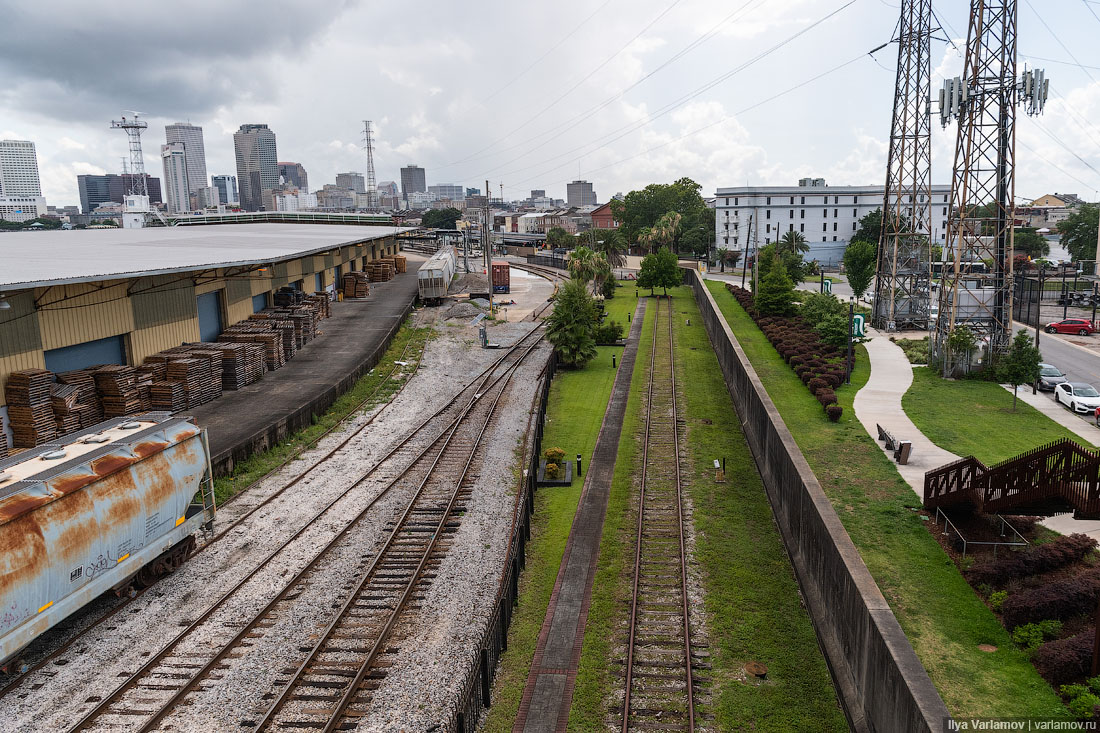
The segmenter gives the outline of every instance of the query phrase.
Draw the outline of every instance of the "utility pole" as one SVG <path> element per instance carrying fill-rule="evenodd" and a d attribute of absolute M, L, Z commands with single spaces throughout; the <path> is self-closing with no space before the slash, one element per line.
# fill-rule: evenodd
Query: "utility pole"
<path fill-rule="evenodd" d="M 891 130 L 879 241 L 873 320 L 874 327 L 884 330 L 912 328 L 926 330 L 930 320 L 931 152 L 929 104 L 930 73 L 931 0 L 902 0 L 898 37 L 898 56 Z"/>
<path fill-rule="evenodd" d="M 367 175 L 366 186 L 367 200 L 368 204 L 367 209 L 368 213 L 379 213 L 380 209 L 373 156 L 372 122 L 367 119 L 364 123 L 364 145 L 366 153 L 367 162 L 366 177 Z"/>
<path fill-rule="evenodd" d="M 752 232 L 754 213 L 750 213 L 749 221 L 745 239 L 744 255 L 742 259 L 742 281 L 741 286 L 743 290 L 746 283 L 746 276 L 748 265 L 749 238 Z"/>
<path fill-rule="evenodd" d="M 491 211 L 490 202 L 491 198 L 490 194 L 489 181 L 485 180 L 485 186 L 486 196 L 484 210 L 484 217 L 482 231 L 482 245 L 488 289 L 490 306 L 490 312 L 492 315 L 493 294 L 492 279 L 491 258 L 492 238 L 490 233 L 491 227 Z"/>

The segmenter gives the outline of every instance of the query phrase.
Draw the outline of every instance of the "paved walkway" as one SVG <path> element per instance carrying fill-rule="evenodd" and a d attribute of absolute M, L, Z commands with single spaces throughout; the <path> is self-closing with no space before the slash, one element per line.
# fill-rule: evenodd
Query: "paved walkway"
<path fill-rule="evenodd" d="M 1031 387 L 1021 386 L 1017 393 L 1019 400 L 1030 405 L 1044 414 L 1051 419 L 1094 445 L 1100 445 L 1100 429 L 1092 422 L 1073 414 L 1061 404 L 1054 401 L 1048 394 L 1040 392 L 1032 395 Z M 1009 386 L 1004 386 L 1006 390 L 1010 393 L 1014 390 Z"/>
<path fill-rule="evenodd" d="M 918 496 L 923 499 L 924 473 L 961 457 L 936 445 L 920 432 L 902 409 L 901 399 L 913 381 L 912 366 L 902 350 L 885 336 L 873 329 L 867 328 L 871 339 L 865 343 L 870 361 L 871 375 L 866 385 L 857 393 L 853 404 L 857 418 L 892 462 L 893 456 L 877 438 L 876 423 L 888 430 L 898 439 L 912 441 L 913 448 L 908 465 L 895 465 L 898 471 Z M 1020 389 L 1019 397 L 1062 425 L 1091 441 L 1100 440 L 1100 430 L 1076 417 L 1043 395 L 1031 395 L 1030 390 Z M 1083 532 L 1100 538 L 1100 520 L 1075 520 L 1070 513 L 1045 519 L 1041 524 L 1064 534 Z"/>
<path fill-rule="evenodd" d="M 514 733 L 548 733 L 552 731 L 565 731 L 579 662 L 604 521 L 621 432 L 647 299 L 639 299 L 582 491 L 555 585 L 544 620 L 514 727 Z"/>

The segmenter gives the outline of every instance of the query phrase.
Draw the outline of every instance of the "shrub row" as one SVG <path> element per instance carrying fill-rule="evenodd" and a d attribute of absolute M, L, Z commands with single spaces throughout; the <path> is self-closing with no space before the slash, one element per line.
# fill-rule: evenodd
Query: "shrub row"
<path fill-rule="evenodd" d="M 755 308 L 752 293 L 738 286 L 729 283 L 725 286 L 754 321 L 777 351 L 821 404 L 828 418 L 835 423 L 844 414 L 834 390 L 844 382 L 847 374 L 844 354 L 836 347 L 823 342 L 820 337 L 802 318 L 795 316 L 761 316 Z"/>
<path fill-rule="evenodd" d="M 1052 542 L 1032 547 L 1020 552 L 1003 553 L 999 559 L 976 564 L 967 572 L 968 580 L 975 586 L 985 583 L 991 585 L 1001 585 L 1010 580 L 1024 577 L 1057 569 L 1078 561 L 1084 557 L 1097 546 L 1097 541 L 1086 535 L 1077 533 L 1066 536 L 1061 536 Z"/>
<path fill-rule="evenodd" d="M 1009 629 L 1029 623 L 1036 623 L 1046 619 L 1065 620 L 1082 613 L 1095 611 L 1100 593 L 1100 570 L 1094 570 L 1064 580 L 1048 583 L 1036 588 L 1012 594 L 1004 602 L 1001 607 L 1004 626 Z"/>
<path fill-rule="evenodd" d="M 1034 655 L 1034 664 L 1039 673 L 1050 683 L 1056 686 L 1086 677 L 1090 672 L 1095 630 L 1091 627 L 1075 636 L 1042 644 Z"/>

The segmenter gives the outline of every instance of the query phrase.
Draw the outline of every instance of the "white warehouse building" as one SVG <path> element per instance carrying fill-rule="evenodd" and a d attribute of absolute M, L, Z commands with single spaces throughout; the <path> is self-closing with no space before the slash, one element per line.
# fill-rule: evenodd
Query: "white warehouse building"
<path fill-rule="evenodd" d="M 827 186 L 823 179 L 800 179 L 798 186 L 757 186 L 718 188 L 716 194 L 716 242 L 719 249 L 751 252 L 782 237 L 787 231 L 799 231 L 811 247 L 805 258 L 826 265 L 839 265 L 849 238 L 858 230 L 860 218 L 883 206 L 883 186 Z M 932 244 L 945 246 L 950 194 L 950 185 L 933 185 L 931 189 L 932 221 Z"/>

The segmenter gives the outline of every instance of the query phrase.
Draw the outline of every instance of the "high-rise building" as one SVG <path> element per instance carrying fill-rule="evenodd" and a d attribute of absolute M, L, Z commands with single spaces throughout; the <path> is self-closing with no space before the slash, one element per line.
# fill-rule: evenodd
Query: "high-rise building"
<path fill-rule="evenodd" d="M 278 171 L 280 183 L 297 189 L 302 192 L 308 192 L 308 176 L 306 171 L 300 163 L 294 162 L 278 162 Z"/>
<path fill-rule="evenodd" d="M 465 195 L 465 190 L 463 186 L 459 184 L 437 184 L 428 187 L 428 192 L 431 196 L 433 201 L 445 199 L 458 202 L 464 201 Z"/>
<path fill-rule="evenodd" d="M 531 190 L 530 199 L 539 199 L 546 198 L 546 194 L 545 190 L 539 189 Z"/>
<path fill-rule="evenodd" d="M 413 164 L 401 168 L 401 189 L 402 195 L 407 197 L 409 194 L 419 192 L 427 193 L 426 176 L 425 169 Z"/>
<path fill-rule="evenodd" d="M 356 193 L 366 193 L 366 187 L 364 175 L 356 172 L 348 172 L 344 173 L 338 173 L 336 177 L 336 187 L 353 191 Z"/>
<path fill-rule="evenodd" d="M 466 197 L 479 196 L 481 192 L 479 188 L 466 188 L 465 193 Z"/>
<path fill-rule="evenodd" d="M 378 184 L 377 188 L 378 192 L 381 197 L 397 197 L 399 193 L 399 188 L 396 182 L 392 181 L 385 181 Z"/>
<path fill-rule="evenodd" d="M 191 187 L 189 183 L 185 144 L 181 142 L 173 142 L 161 146 L 161 154 L 164 172 L 164 183 L 169 213 L 180 214 L 191 211 L 190 200 Z"/>
<path fill-rule="evenodd" d="M 183 145 L 183 152 L 189 186 L 188 191 L 189 196 L 197 193 L 198 189 L 206 186 L 207 176 L 202 127 L 186 123 L 177 123 L 165 126 L 167 144 L 179 143 Z M 165 186 L 169 186 L 166 176 Z"/>
<path fill-rule="evenodd" d="M 47 206 L 41 192 L 35 147 L 33 141 L 3 140 L 0 143 L 0 218 L 12 221 L 23 221 L 47 214 Z"/>
<path fill-rule="evenodd" d="M 232 204 L 239 203 L 237 184 L 237 180 L 235 176 L 229 175 L 219 175 L 211 177 L 213 186 L 218 192 L 219 203 L 224 204 Z"/>
<path fill-rule="evenodd" d="M 120 175 L 108 174 L 109 201 L 124 203 L 126 197 L 133 189 L 133 179 L 137 177 L 131 173 L 124 173 Z M 144 176 L 150 204 L 163 202 L 160 179 L 145 172 Z"/>
<path fill-rule="evenodd" d="M 567 205 L 571 207 L 578 206 L 595 206 L 597 203 L 597 198 L 592 184 L 586 181 L 579 180 L 567 184 Z"/>
<path fill-rule="evenodd" d="M 279 183 L 276 143 L 276 135 L 266 124 L 242 124 L 238 132 L 234 133 L 234 143 L 241 208 L 247 211 L 261 211 L 264 206 L 264 191 L 272 191 Z"/>
<path fill-rule="evenodd" d="M 127 173 L 122 175 L 111 174 L 101 175 L 78 175 L 77 179 L 82 214 L 89 214 L 99 205 L 108 202 L 123 203 L 125 196 L 129 193 L 132 174 Z M 151 203 L 158 203 L 162 201 L 161 194 L 160 179 L 146 175 L 146 181 Z"/>

